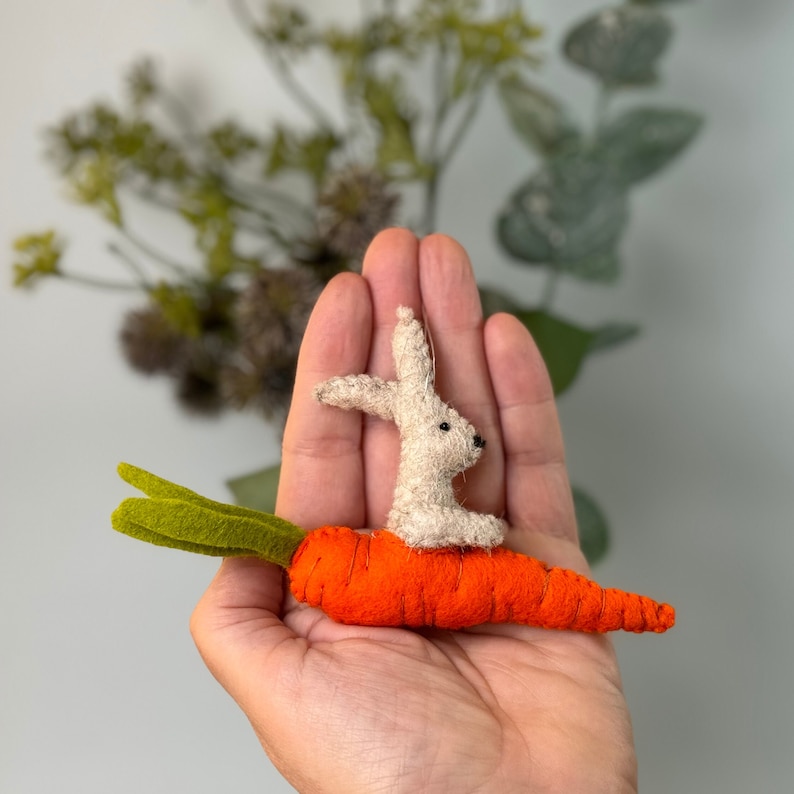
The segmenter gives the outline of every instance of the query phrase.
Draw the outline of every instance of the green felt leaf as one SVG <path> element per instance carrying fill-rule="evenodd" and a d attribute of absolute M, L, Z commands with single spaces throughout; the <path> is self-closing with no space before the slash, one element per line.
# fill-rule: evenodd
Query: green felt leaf
<path fill-rule="evenodd" d="M 672 36 L 672 27 L 667 18 L 653 8 L 635 5 L 624 5 L 605 8 L 588 17 L 574 27 L 565 38 L 563 46 L 564 52 L 571 61 L 591 73 L 606 85 L 611 87 L 652 83 L 656 80 L 656 63 L 665 50 Z"/>
<path fill-rule="evenodd" d="M 549 157 L 579 142 L 582 136 L 561 104 L 551 95 L 516 74 L 502 79 L 498 85 L 499 95 L 514 130 L 534 151 L 545 157 Z"/>
<path fill-rule="evenodd" d="M 608 163 L 594 151 L 581 151 L 556 157 L 533 175 L 513 193 L 497 219 L 497 237 L 510 255 L 523 262 L 565 270 L 575 276 L 591 279 L 597 275 L 613 277 L 616 263 L 612 258 L 628 218 L 628 198 L 626 189 L 613 178 Z"/>
<path fill-rule="evenodd" d="M 520 311 L 515 314 L 530 331 L 540 351 L 550 375 L 555 395 L 560 395 L 573 383 L 588 352 L 593 333 L 543 311 Z"/>
<path fill-rule="evenodd" d="M 686 148 L 701 128 L 703 120 L 700 115 L 683 110 L 640 107 L 623 113 L 608 123 L 600 135 L 600 143 L 603 147 L 617 179 L 628 184 L 643 180 L 658 172 Z"/>
<path fill-rule="evenodd" d="M 280 473 L 280 464 L 276 464 L 227 481 L 226 485 L 230 489 L 237 504 L 252 509 L 271 513 L 275 511 L 276 498 Z"/>
<path fill-rule="evenodd" d="M 150 498 L 129 498 L 123 501 L 112 515 L 112 525 L 117 531 L 154 544 L 215 556 L 256 556 L 287 568 L 296 549 L 306 535 L 305 531 L 291 523 L 274 515 L 238 506 L 213 501 L 196 493 L 129 464 L 120 464 L 119 472 L 123 479 L 148 494 Z"/>
<path fill-rule="evenodd" d="M 580 543 L 583 552 L 588 561 L 592 565 L 604 557 L 609 547 L 609 527 L 604 513 L 592 497 L 575 485 L 572 490 Z"/>

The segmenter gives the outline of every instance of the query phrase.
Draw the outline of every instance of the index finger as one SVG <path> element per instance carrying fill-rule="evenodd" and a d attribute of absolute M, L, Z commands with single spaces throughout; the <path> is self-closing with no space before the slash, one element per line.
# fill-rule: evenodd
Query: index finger
<path fill-rule="evenodd" d="M 315 385 L 333 376 L 359 373 L 365 370 L 369 356 L 372 321 L 372 309 L 369 290 L 361 275 L 344 273 L 335 277 L 327 286 L 318 300 L 307 326 L 299 356 L 292 402 L 285 429 L 282 447 L 282 462 L 276 510 L 279 515 L 307 529 L 312 529 L 325 524 L 338 524 L 353 527 L 364 527 L 364 477 L 361 445 L 362 421 L 360 412 L 333 409 L 318 403 L 311 394 Z"/>

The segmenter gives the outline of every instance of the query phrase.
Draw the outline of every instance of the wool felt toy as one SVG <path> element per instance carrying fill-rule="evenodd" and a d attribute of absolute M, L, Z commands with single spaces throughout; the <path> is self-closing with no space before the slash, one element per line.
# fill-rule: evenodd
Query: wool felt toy
<path fill-rule="evenodd" d="M 290 590 L 297 600 L 320 609 L 337 622 L 364 625 L 458 629 L 485 623 L 509 623 L 592 632 L 618 630 L 664 632 L 674 624 L 674 608 L 636 594 L 604 588 L 576 573 L 500 547 L 506 525 L 496 517 L 466 511 L 455 499 L 452 477 L 477 462 L 486 444 L 464 417 L 440 400 L 433 388 L 433 363 L 424 333 L 410 309 L 400 308 L 392 344 L 397 379 L 389 382 L 366 374 L 333 378 L 315 387 L 315 398 L 328 405 L 365 411 L 397 424 L 401 437 L 401 453 L 393 504 L 385 528 L 368 534 L 346 527 L 324 526 L 309 532 L 274 515 L 216 502 L 133 466 L 121 463 L 119 475 L 150 498 L 127 498 L 111 516 L 116 530 L 152 543 L 215 556 L 257 556 L 287 569 Z"/>

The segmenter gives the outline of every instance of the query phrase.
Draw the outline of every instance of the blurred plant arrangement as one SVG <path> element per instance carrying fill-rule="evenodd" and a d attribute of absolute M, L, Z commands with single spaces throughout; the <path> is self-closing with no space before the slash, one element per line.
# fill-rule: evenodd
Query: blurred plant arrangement
<path fill-rule="evenodd" d="M 300 342 L 310 311 L 324 284 L 337 272 L 358 269 L 367 244 L 381 228 L 400 223 L 422 234 L 434 231 L 443 181 L 489 90 L 496 90 L 510 125 L 531 150 L 526 179 L 513 188 L 495 217 L 496 238 L 511 259 L 546 272 L 542 295 L 525 303 L 484 285 L 481 289 L 485 313 L 506 309 L 517 315 L 533 333 L 549 368 L 556 394 L 568 389 L 588 355 L 622 344 L 638 334 L 637 325 L 613 322 L 587 329 L 552 312 L 560 280 L 570 278 L 608 285 L 620 276 L 619 243 L 627 225 L 630 190 L 665 167 L 696 135 L 702 119 L 690 110 L 641 105 L 614 112 L 615 96 L 658 83 L 657 66 L 670 41 L 673 27 L 659 2 L 637 0 L 605 8 L 574 24 L 564 37 L 563 56 L 595 81 L 593 120 L 586 124 L 528 74 L 541 64 L 537 42 L 542 30 L 528 20 L 518 0 L 486 4 L 479 0 L 383 0 L 366 4 L 356 27 L 322 26 L 297 2 L 266 3 L 256 14 L 244 0 L 231 0 L 229 6 L 307 122 L 298 126 L 276 121 L 269 130 L 251 130 L 231 118 L 205 129 L 194 117 L 188 104 L 165 85 L 151 61 L 137 62 L 126 77 L 126 99 L 119 107 L 98 102 L 70 115 L 48 131 L 49 157 L 75 200 L 94 209 L 113 231 L 107 250 L 118 274 L 104 279 L 85 275 L 66 267 L 64 239 L 52 229 L 15 240 L 14 281 L 22 287 L 55 277 L 97 287 L 137 291 L 142 302 L 124 316 L 120 332 L 122 353 L 138 372 L 172 378 L 177 399 L 189 411 L 214 415 L 227 408 L 258 410 L 268 421 L 281 422 L 288 405 Z M 155 244 L 140 227 L 135 211 L 143 203 L 182 220 L 192 235 L 194 252 L 183 260 Z M 606 550 L 608 532 L 603 512 L 584 490 L 573 488 L 585 553 L 593 560 Z M 278 466 L 230 482 L 238 502 L 272 511 Z M 326 58 L 337 78 L 340 113 L 299 75 L 304 61 Z"/>

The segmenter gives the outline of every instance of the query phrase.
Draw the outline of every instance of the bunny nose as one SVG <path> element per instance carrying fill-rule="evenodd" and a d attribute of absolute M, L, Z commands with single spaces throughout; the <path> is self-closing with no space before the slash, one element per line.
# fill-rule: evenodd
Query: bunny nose
<path fill-rule="evenodd" d="M 475 435 L 473 441 L 475 448 L 484 449 L 486 445 L 486 441 L 479 435 Z"/>

